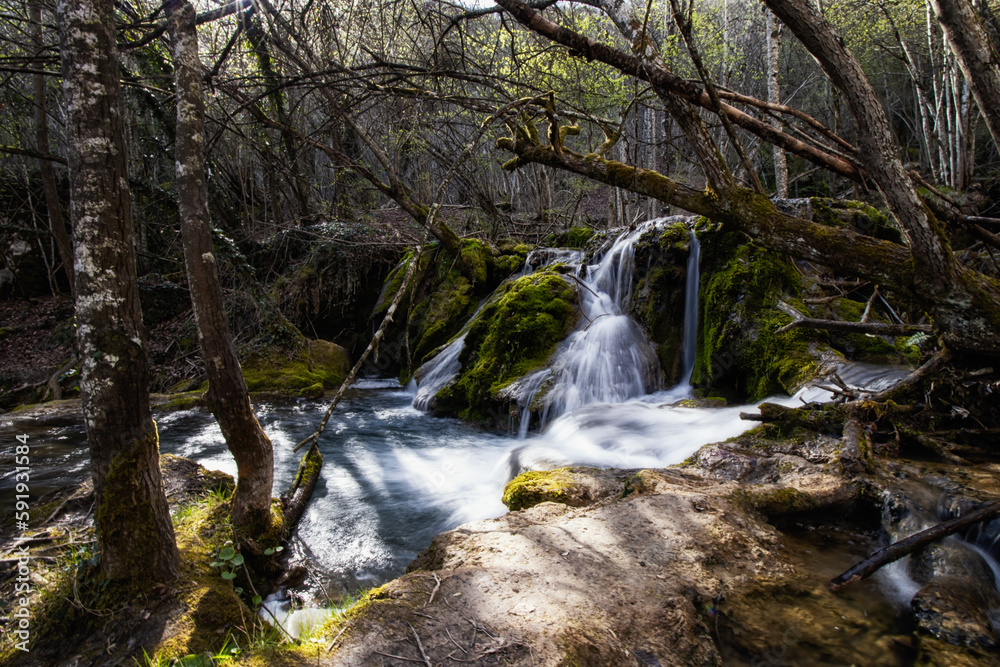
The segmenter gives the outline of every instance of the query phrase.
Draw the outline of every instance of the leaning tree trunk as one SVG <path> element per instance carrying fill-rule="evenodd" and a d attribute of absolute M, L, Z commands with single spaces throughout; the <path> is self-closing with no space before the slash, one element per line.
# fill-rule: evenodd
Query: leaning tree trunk
<path fill-rule="evenodd" d="M 50 153 L 45 75 L 39 72 L 33 75 L 35 135 L 37 152 L 43 156 L 38 161 L 51 231 L 72 292 L 74 288 L 74 271 L 72 246 L 64 223 L 52 162 L 46 158 Z M 42 18 L 40 0 L 33 0 L 30 9 L 33 44 L 37 53 L 41 54 L 45 47 L 42 34 Z"/>
<path fill-rule="evenodd" d="M 149 407 L 147 358 L 137 289 L 132 223 L 112 0 L 60 0 L 57 4 L 67 122 L 68 159 L 75 252 L 77 345 L 81 364 L 81 389 L 96 501 L 95 518 L 102 570 L 108 578 L 170 580 L 177 576 L 179 558 L 159 468 L 157 431 Z"/>
<path fill-rule="evenodd" d="M 964 74 L 971 86 L 974 95 L 996 145 L 1000 149 L 1000 55 L 993 48 L 990 40 L 969 0 L 933 0 L 933 6 L 943 30 Z"/>
<path fill-rule="evenodd" d="M 211 236 L 204 165 L 204 103 L 201 85 L 202 70 L 199 57 L 194 8 L 185 0 L 171 4 L 169 27 L 173 50 L 177 101 L 177 118 L 175 150 L 179 204 L 185 261 L 199 338 L 209 383 L 207 400 L 218 422 L 238 468 L 238 481 L 233 500 L 232 521 L 253 535 L 271 526 L 271 498 L 273 478 L 273 451 L 271 443 L 254 415 L 227 321 Z"/>
<path fill-rule="evenodd" d="M 940 224 L 924 205 L 900 160 L 887 115 L 859 64 L 831 25 L 805 0 L 764 0 L 766 5 L 776 14 L 814 57 L 843 96 L 854 118 L 859 135 L 859 153 L 866 171 L 879 189 L 905 237 L 913 262 L 913 279 L 945 340 L 957 349 L 996 356 L 1000 335 L 1000 313 L 996 305 L 1000 300 L 1000 283 L 958 263 Z"/>

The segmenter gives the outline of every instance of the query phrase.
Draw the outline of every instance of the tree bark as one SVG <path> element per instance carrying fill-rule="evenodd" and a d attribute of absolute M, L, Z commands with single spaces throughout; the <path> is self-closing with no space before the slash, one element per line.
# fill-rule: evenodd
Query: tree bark
<path fill-rule="evenodd" d="M 51 161 L 40 157 L 39 166 L 50 227 L 72 293 L 74 286 L 73 250 L 65 225 L 58 193 L 54 171 Z M 46 88 L 44 75 L 36 72 L 33 76 L 34 110 L 36 149 L 40 155 L 50 155 Z M 33 45 L 37 53 L 41 53 L 44 48 L 40 0 L 33 0 L 30 6 L 30 17 L 32 24 Z"/>
<path fill-rule="evenodd" d="M 81 391 L 97 506 L 95 516 L 102 569 L 107 578 L 167 581 L 177 576 L 179 558 L 159 468 L 157 431 L 149 410 L 148 367 L 137 287 L 132 224 L 113 7 L 111 0 L 59 0 L 57 7 L 67 120 L 68 156 L 75 255 L 77 347 L 81 365 Z"/>
<path fill-rule="evenodd" d="M 200 345 L 202 350 L 209 386 L 206 399 L 218 422 L 238 468 L 238 480 L 232 507 L 232 522 L 252 535 L 266 530 L 272 525 L 271 500 L 273 480 L 273 445 L 262 429 L 253 412 L 227 320 L 211 235 L 204 164 L 204 103 L 201 82 L 202 69 L 199 57 L 194 8 L 185 0 L 179 0 L 169 6 L 168 28 L 172 42 L 177 101 L 177 120 L 175 149 L 179 207 L 185 260 Z"/>
<path fill-rule="evenodd" d="M 767 80 L 768 102 L 772 104 L 779 105 L 781 101 L 780 90 L 780 63 L 781 25 L 775 18 L 771 11 L 765 9 L 767 41 Z M 776 146 L 773 149 L 773 158 L 775 178 L 775 194 L 780 199 L 787 199 L 789 195 L 787 159 L 784 150 Z M 775 128 L 780 130 L 780 125 Z"/>
<path fill-rule="evenodd" d="M 939 22 L 964 74 L 970 85 L 996 146 L 1000 149 L 1000 55 L 993 48 L 990 40 L 969 0 L 931 0 Z"/>

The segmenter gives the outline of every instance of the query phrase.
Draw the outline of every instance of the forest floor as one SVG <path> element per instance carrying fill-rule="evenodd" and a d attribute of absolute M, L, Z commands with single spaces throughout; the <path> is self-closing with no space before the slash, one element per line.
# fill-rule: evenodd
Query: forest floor
<path fill-rule="evenodd" d="M 46 394 L 48 381 L 74 356 L 75 331 L 72 300 L 65 296 L 47 296 L 27 299 L 21 298 L 0 299 L 0 412 L 20 405 L 40 402 Z M 195 380 L 203 375 L 199 365 L 200 353 L 197 349 L 189 355 L 181 356 L 171 353 L 181 330 L 190 319 L 189 310 L 148 330 L 147 335 L 148 352 L 153 370 L 153 391 L 162 392 L 184 380 Z M 78 378 L 74 370 L 61 377 L 60 383 L 64 398 L 78 396 Z"/>

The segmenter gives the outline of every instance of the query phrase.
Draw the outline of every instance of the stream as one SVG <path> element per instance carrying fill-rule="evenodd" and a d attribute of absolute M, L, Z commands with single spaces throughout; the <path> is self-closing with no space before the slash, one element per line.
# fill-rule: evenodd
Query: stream
<path fill-rule="evenodd" d="M 555 261 L 571 264 L 582 287 L 582 324 L 558 349 L 550 364 L 521 380 L 522 417 L 508 435 L 495 434 L 458 420 L 433 416 L 425 410 L 434 393 L 455 376 L 464 335 L 458 336 L 419 372 L 420 386 L 401 387 L 395 380 L 362 379 L 348 392 L 318 443 L 325 460 L 314 496 L 300 524 L 293 549 L 322 579 L 313 583 L 317 597 L 331 599 L 396 578 L 435 535 L 468 522 L 499 516 L 507 510 L 501 501 L 504 484 L 521 471 L 568 465 L 627 468 L 660 467 L 680 463 L 703 445 L 733 437 L 757 425 L 738 416 L 754 406 L 714 408 L 691 407 L 690 373 L 693 366 L 697 304 L 697 242 L 693 241 L 688 276 L 683 369 L 686 381 L 664 390 L 656 358 L 637 324 L 622 311 L 630 292 L 634 244 L 643 231 L 665 221 L 652 221 L 608 244 L 597 264 L 587 266 L 582 252 L 545 252 L 528 257 L 533 270 Z M 31 423 L 6 414 L 0 421 L 0 439 L 11 444 L 15 433 L 28 433 L 32 447 L 32 499 L 54 489 L 83 480 L 89 471 L 83 426 L 77 416 Z M 236 468 L 213 416 L 203 409 L 192 409 L 158 416 L 161 451 L 190 458 L 207 467 L 235 475 Z M 275 446 L 275 491 L 288 488 L 300 457 L 291 448 L 314 429 L 326 407 L 324 401 L 290 400 L 256 404 L 258 418 Z M 839 374 L 850 385 L 878 390 L 904 376 L 910 369 L 846 364 Z M 790 406 L 831 398 L 825 390 L 809 386 L 794 396 L 767 399 Z M 7 506 L 14 493 L 13 470 L 8 467 L 0 476 L 0 498 Z M 533 422 L 528 409 L 545 386 L 544 407 Z M 529 433 L 528 425 L 541 426 L 540 432 Z"/>

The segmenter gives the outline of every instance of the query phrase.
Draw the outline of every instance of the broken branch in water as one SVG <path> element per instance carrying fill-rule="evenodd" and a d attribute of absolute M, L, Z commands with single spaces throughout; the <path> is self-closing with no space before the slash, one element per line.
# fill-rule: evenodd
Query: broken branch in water
<path fill-rule="evenodd" d="M 852 583 L 872 575 L 882 567 L 899 559 L 927 545 L 978 523 L 992 519 L 1000 514 L 1000 502 L 994 502 L 983 506 L 965 515 L 942 523 L 894 543 L 874 553 L 866 559 L 830 581 L 829 586 L 832 591 L 837 591 Z"/>

